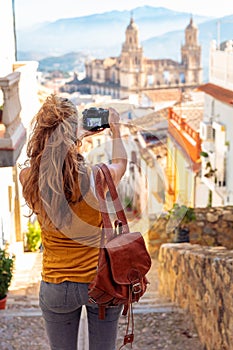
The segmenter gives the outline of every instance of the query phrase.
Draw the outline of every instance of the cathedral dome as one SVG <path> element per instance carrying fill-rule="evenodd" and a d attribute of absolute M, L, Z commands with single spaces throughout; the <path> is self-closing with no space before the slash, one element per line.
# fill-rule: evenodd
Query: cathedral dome
<path fill-rule="evenodd" d="M 193 29 L 197 29 L 197 26 L 194 24 L 193 19 L 191 16 L 190 22 L 186 28 L 186 29 L 190 29 L 188 30 Z"/>
<path fill-rule="evenodd" d="M 138 28 L 134 21 L 132 17 L 131 18 L 130 23 L 127 27 L 127 30 L 136 30 L 137 32 Z"/>

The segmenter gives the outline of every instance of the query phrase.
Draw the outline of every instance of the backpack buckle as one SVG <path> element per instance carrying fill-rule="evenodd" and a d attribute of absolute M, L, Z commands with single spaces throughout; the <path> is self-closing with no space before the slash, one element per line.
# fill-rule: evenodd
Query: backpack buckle
<path fill-rule="evenodd" d="M 141 284 L 139 281 L 138 283 L 134 283 L 132 286 L 132 292 L 135 294 L 141 293 L 142 289 L 141 288 Z"/>

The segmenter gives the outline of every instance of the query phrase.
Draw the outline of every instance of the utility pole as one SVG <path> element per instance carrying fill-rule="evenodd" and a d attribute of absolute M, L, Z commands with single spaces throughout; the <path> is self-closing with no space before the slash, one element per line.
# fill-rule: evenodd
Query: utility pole
<path fill-rule="evenodd" d="M 16 30 L 15 15 L 15 0 L 12 0 L 12 5 L 13 21 L 13 28 L 14 32 L 15 48 L 15 59 L 17 62 L 17 41 Z"/>

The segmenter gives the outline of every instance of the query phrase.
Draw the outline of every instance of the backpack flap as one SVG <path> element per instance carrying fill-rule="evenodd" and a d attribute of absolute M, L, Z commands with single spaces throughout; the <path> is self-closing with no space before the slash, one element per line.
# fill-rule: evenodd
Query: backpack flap
<path fill-rule="evenodd" d="M 109 258 L 113 278 L 116 283 L 126 285 L 144 277 L 149 270 L 151 266 L 151 260 L 150 256 L 147 251 L 144 240 L 140 232 L 133 232 L 135 233 L 121 234 L 117 236 L 117 237 L 106 243 L 105 248 Z"/>

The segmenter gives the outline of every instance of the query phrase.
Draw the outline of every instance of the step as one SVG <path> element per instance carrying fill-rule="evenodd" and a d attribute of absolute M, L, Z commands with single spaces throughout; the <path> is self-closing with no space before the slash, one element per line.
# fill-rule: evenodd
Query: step
<path fill-rule="evenodd" d="M 133 306 L 133 310 L 135 314 L 152 313 L 165 313 L 178 312 L 182 312 L 184 311 L 172 303 L 168 304 L 163 304 L 145 305 L 138 303 L 134 303 Z M 11 308 L 3 310 L 0 310 L 0 318 L 3 317 L 41 317 L 42 313 L 39 307 L 35 307 L 33 308 L 29 308 L 11 309 Z"/>

